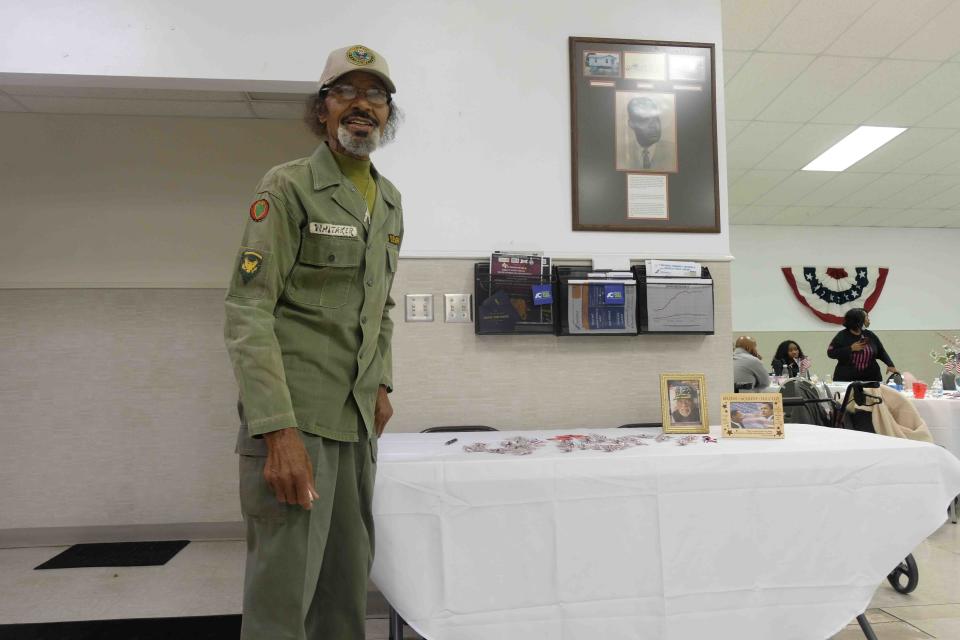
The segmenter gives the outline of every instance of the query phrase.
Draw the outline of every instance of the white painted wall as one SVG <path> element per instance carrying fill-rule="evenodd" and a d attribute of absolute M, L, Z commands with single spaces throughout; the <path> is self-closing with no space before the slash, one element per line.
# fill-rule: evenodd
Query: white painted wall
<path fill-rule="evenodd" d="M 744 226 L 732 226 L 731 251 L 735 258 L 732 267 L 733 333 L 744 331 L 835 331 L 840 327 L 820 321 L 796 300 L 779 267 L 805 265 L 848 266 L 864 265 L 889 267 L 890 271 L 883 293 L 870 316 L 877 330 L 932 330 L 960 326 L 960 299 L 957 288 L 960 248 L 960 229 L 917 229 Z"/>
<path fill-rule="evenodd" d="M 395 144 L 376 155 L 377 166 L 401 188 L 407 214 L 404 256 L 480 256 L 496 248 L 540 248 L 558 257 L 614 253 L 722 258 L 728 255 L 724 118 L 721 77 L 717 81 L 722 234 L 651 234 L 571 232 L 568 35 L 715 42 L 717 74 L 722 70 L 720 4 L 717 0 L 610 0 L 600 8 L 577 1 L 519 3 L 508 0 L 465 1 L 424 0 L 341 3 L 294 0 L 275 5 L 231 0 L 37 0 L 3 3 L 0 18 L 6 32 L 0 42 L 0 81 L 51 82 L 50 74 L 101 76 L 100 85 L 128 86 L 138 77 L 153 77 L 155 86 L 191 86 L 255 86 L 316 81 L 330 49 L 361 41 L 387 56 L 399 90 L 397 100 L 408 116 Z"/>

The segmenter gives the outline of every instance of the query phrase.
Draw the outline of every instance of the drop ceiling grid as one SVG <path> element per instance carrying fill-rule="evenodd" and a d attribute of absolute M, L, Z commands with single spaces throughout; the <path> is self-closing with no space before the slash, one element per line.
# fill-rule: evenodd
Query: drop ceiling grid
<path fill-rule="evenodd" d="M 960 181 L 960 45 L 955 36 L 934 43 L 929 40 L 960 31 L 960 2 L 949 0 L 919 0 L 907 10 L 901 0 L 787 0 L 765 3 L 760 0 L 723 0 L 725 80 L 730 203 L 732 224 L 811 224 L 881 226 L 956 226 L 960 216 Z M 862 123 L 912 127 L 906 133 L 843 173 L 818 178 L 799 169 Z"/>

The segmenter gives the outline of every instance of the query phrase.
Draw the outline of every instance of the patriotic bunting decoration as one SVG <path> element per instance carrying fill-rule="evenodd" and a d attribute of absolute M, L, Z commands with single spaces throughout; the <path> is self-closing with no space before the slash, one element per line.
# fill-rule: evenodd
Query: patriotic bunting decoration
<path fill-rule="evenodd" d="M 796 298 L 814 314 L 823 321 L 842 325 L 844 313 L 853 308 L 863 308 L 868 311 L 873 309 L 883 289 L 889 269 L 884 267 L 818 267 L 804 266 L 802 267 L 782 267 L 781 269 Z"/>

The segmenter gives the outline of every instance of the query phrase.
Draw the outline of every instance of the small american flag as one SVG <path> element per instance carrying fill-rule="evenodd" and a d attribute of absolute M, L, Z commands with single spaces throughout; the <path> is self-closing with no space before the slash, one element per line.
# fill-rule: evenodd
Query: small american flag
<path fill-rule="evenodd" d="M 800 359 L 799 364 L 799 371 L 801 374 L 809 370 L 811 366 L 811 361 L 809 357 L 804 356 Z"/>
<path fill-rule="evenodd" d="M 948 359 L 944 367 L 944 372 L 951 375 L 956 375 L 960 374 L 960 364 L 956 356 L 955 357 Z"/>

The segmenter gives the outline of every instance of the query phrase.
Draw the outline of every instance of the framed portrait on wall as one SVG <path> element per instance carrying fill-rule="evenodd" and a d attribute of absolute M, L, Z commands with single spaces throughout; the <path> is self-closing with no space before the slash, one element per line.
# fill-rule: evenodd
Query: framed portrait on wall
<path fill-rule="evenodd" d="M 714 44 L 570 37 L 572 144 L 572 206 L 574 230 L 720 233 L 719 182 L 716 113 Z"/>
<path fill-rule="evenodd" d="M 660 375 L 663 433 L 709 433 L 709 425 L 707 413 L 705 378 L 703 374 L 691 373 L 666 373 Z"/>

